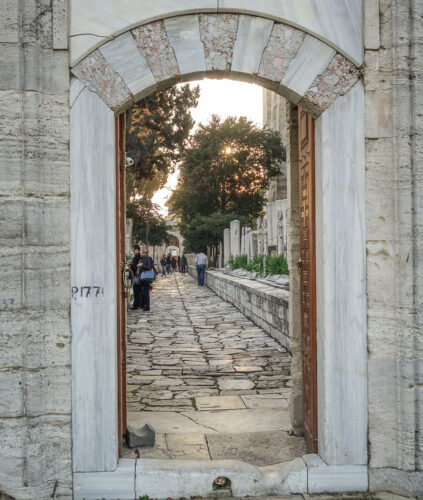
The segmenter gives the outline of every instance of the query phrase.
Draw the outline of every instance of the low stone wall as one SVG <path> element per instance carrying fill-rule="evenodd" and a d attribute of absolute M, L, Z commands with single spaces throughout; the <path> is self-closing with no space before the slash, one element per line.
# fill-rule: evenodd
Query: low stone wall
<path fill-rule="evenodd" d="M 290 351 L 291 351 L 291 346 L 289 334 L 288 311 L 289 304 L 288 299 L 289 295 L 288 291 L 270 286 L 260 282 L 225 274 L 220 271 L 206 271 L 206 285 L 220 297 L 233 305 L 248 318 L 252 320 L 256 325 L 260 327 Z M 196 277 L 196 271 L 195 266 L 189 266 L 189 271 L 192 276 Z"/>

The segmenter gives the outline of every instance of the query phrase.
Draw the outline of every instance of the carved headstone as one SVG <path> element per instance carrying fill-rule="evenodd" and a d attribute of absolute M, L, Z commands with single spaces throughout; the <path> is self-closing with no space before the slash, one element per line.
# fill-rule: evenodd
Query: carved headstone
<path fill-rule="evenodd" d="M 230 222 L 231 246 L 231 255 L 234 257 L 240 255 L 240 229 L 241 229 L 239 220 L 234 220 Z"/>
<path fill-rule="evenodd" d="M 241 230 L 241 246 L 240 251 L 241 255 L 244 255 L 246 253 L 245 244 L 245 231 L 246 229 L 244 225 Z"/>
<path fill-rule="evenodd" d="M 224 229 L 223 240 L 224 240 L 223 245 L 223 262 L 224 266 L 227 264 L 231 255 L 230 236 L 230 229 Z"/>
<path fill-rule="evenodd" d="M 262 220 L 262 239 L 263 251 L 263 255 L 267 256 L 268 254 L 268 233 L 267 216 L 264 216 Z"/>
<path fill-rule="evenodd" d="M 257 255 L 262 255 L 263 251 L 262 242 L 262 222 L 260 217 L 258 217 L 257 220 Z"/>
<path fill-rule="evenodd" d="M 284 215 L 282 210 L 281 209 L 277 211 L 277 249 L 278 255 L 285 255 L 285 245 L 284 224 Z"/>

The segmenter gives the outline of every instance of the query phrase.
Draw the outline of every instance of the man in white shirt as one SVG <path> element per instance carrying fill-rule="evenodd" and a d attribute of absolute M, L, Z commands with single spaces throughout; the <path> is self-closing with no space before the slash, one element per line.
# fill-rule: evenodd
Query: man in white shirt
<path fill-rule="evenodd" d="M 208 259 L 206 254 L 202 251 L 196 255 L 195 258 L 195 262 L 197 270 L 197 277 L 199 287 L 204 285 L 205 272 L 208 264 Z"/>

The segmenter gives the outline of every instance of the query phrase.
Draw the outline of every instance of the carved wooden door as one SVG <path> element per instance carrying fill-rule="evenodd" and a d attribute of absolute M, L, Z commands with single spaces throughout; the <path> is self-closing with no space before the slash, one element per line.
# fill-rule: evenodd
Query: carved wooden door
<path fill-rule="evenodd" d="M 121 456 L 122 447 L 124 436 L 126 432 L 126 314 L 125 291 L 122 275 L 125 262 L 125 155 L 125 115 L 123 114 L 116 119 L 116 223 L 117 283 L 117 351 L 118 395 L 118 424 L 119 456 Z"/>
<path fill-rule="evenodd" d="M 302 351 L 303 400 L 304 410 L 304 434 L 310 452 L 317 452 L 317 352 L 316 329 L 316 273 L 315 250 L 315 183 L 314 160 L 314 121 L 308 113 L 299 108 L 298 112 L 299 134 L 299 176 L 300 198 L 300 258 L 298 266 L 300 272 L 301 292 Z"/>

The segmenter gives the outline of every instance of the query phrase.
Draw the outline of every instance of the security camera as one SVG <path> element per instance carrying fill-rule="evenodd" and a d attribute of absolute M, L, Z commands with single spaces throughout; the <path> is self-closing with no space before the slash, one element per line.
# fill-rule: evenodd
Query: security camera
<path fill-rule="evenodd" d="M 130 157 L 126 156 L 126 167 L 132 167 L 134 164 L 134 160 Z"/>

